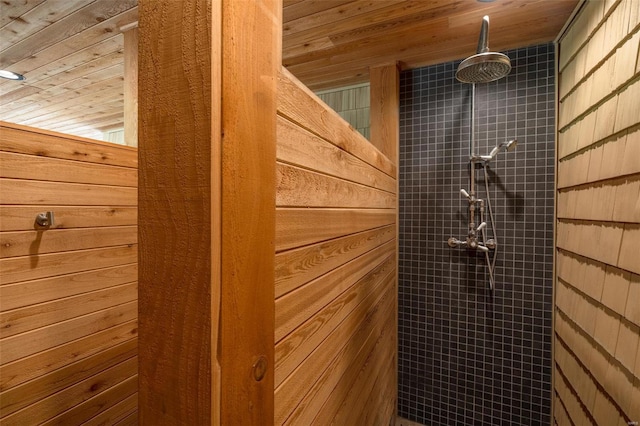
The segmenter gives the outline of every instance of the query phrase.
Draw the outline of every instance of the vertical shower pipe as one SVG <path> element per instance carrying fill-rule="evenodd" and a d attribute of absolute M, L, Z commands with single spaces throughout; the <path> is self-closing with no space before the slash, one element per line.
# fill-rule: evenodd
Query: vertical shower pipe
<path fill-rule="evenodd" d="M 469 232 L 470 234 L 475 232 L 475 162 L 472 160 L 475 154 L 475 137 L 474 133 L 475 125 L 475 82 L 472 85 L 471 114 L 470 143 L 470 192 L 469 207 L 470 211 Z"/>

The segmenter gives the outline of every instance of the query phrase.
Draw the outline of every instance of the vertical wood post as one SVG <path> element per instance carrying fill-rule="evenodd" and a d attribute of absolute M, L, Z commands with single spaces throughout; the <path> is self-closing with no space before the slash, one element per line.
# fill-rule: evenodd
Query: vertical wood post
<path fill-rule="evenodd" d="M 399 161 L 399 70 L 396 63 L 377 67 L 370 69 L 370 141 L 396 165 L 396 192 L 398 196 L 396 200 L 396 259 L 395 294 L 398 295 L 399 271 L 398 265 L 399 243 L 399 205 L 399 172 L 400 168 Z M 396 296 L 395 317 L 395 327 L 393 333 L 393 347 L 398 348 L 397 332 L 398 316 L 398 301 Z M 393 389 L 397 389 L 397 369 L 398 361 L 396 349 L 394 355 L 396 370 L 393 380 Z M 394 407 L 398 406 L 396 400 Z M 394 408 L 394 419 L 396 408 Z"/>
<path fill-rule="evenodd" d="M 399 127 L 399 74 L 397 64 L 392 64 L 370 68 L 370 118 L 371 122 L 370 127 L 370 138 L 372 143 L 395 164 L 398 165 Z"/>
<path fill-rule="evenodd" d="M 223 424 L 253 425 L 272 424 L 274 416 L 274 356 L 275 298 L 274 281 L 275 243 L 275 185 L 277 89 L 277 76 L 281 66 L 282 1 L 278 0 L 254 0 L 250 1 L 222 0 L 222 217 L 221 268 L 222 278 L 220 363 L 222 372 L 221 419 Z"/>
<path fill-rule="evenodd" d="M 174 0 L 166 2 L 140 0 L 139 168 L 140 318 L 139 370 L 140 396 L 140 424 L 269 424 L 273 422 L 274 345 L 274 292 L 276 76 L 281 64 L 281 0 Z"/>
<path fill-rule="evenodd" d="M 138 34 L 137 21 L 129 28 L 122 28 L 124 39 L 124 140 L 126 145 L 136 147 L 138 146 Z"/>

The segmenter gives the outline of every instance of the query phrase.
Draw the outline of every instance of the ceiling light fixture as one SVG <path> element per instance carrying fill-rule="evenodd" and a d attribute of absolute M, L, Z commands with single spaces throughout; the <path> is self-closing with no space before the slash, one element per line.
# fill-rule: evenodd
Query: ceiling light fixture
<path fill-rule="evenodd" d="M 5 70 L 0 70 L 0 77 L 12 80 L 25 80 L 25 77 L 22 75 L 11 71 Z"/>

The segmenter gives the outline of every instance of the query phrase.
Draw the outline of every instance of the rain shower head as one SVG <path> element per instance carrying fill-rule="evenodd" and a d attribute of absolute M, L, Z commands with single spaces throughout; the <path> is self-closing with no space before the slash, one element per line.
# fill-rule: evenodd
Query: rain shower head
<path fill-rule="evenodd" d="M 461 62 L 456 72 L 456 78 L 463 83 L 486 83 L 497 80 L 507 75 L 511 69 L 511 63 L 509 57 L 499 52 L 490 52 L 488 46 L 488 35 L 489 17 L 484 15 L 476 54 L 467 58 Z"/>

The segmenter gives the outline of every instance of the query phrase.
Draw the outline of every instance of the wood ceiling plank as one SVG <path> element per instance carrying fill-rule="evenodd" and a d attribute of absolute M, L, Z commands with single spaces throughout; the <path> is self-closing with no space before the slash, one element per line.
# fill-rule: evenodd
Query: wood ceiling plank
<path fill-rule="evenodd" d="M 117 125 L 123 125 L 123 112 L 118 112 L 113 114 L 104 114 L 101 116 L 92 120 L 82 121 L 82 126 L 92 127 L 97 130 L 105 128 L 111 128 Z M 75 125 L 76 126 L 71 125 L 66 127 L 58 131 L 65 132 L 71 132 L 79 130 L 81 126 Z"/>
<path fill-rule="evenodd" d="M 359 42 L 333 49 L 326 55 L 317 60 L 289 66 L 288 69 L 299 78 L 315 88 L 314 82 L 320 79 L 327 80 L 334 74 L 345 76 L 351 71 L 355 74 L 356 70 L 401 57 L 405 66 L 413 67 L 419 60 L 421 64 L 430 63 L 440 63 L 445 61 L 445 56 L 449 59 L 460 59 L 460 51 L 465 56 L 475 53 L 475 47 L 479 29 L 468 26 L 464 26 L 455 33 L 450 33 L 445 37 L 426 41 L 415 38 L 409 43 L 402 39 L 411 36 L 407 34 L 386 39 L 367 39 Z M 528 20 L 526 26 L 520 21 L 511 21 L 506 25 L 493 29 L 492 33 L 500 42 L 494 45 L 494 50 L 502 50 L 522 46 L 522 38 L 536 43 L 550 41 L 556 36 L 555 31 L 548 31 L 556 25 L 561 25 L 565 17 L 558 11 L 566 9 L 549 3 L 550 13 Z"/>
<path fill-rule="evenodd" d="M 123 124 L 122 104 L 118 105 L 111 102 L 111 109 L 102 111 L 100 115 L 90 120 L 73 119 L 69 122 L 63 125 L 57 125 L 56 119 L 72 117 L 80 115 L 83 111 L 89 109 L 92 105 L 80 105 L 77 107 L 59 110 L 41 117 L 35 118 L 25 125 L 65 133 L 81 128 L 94 129 L 108 125 L 113 126 L 118 123 Z"/>
<path fill-rule="evenodd" d="M 65 39 L 56 44 L 50 46 L 46 49 L 42 49 L 30 55 L 35 57 L 44 56 L 41 63 L 44 64 L 52 61 L 56 61 L 60 58 L 84 48 L 88 45 L 94 44 L 111 37 L 118 32 L 118 23 L 127 20 L 137 18 L 138 13 L 135 7 L 124 12 Z M 12 55 L 4 55 L 0 56 L 0 66 L 4 69 L 28 56 L 24 52 L 14 51 Z M 121 37 L 123 35 L 117 34 Z"/>
<path fill-rule="evenodd" d="M 20 108 L 5 113 L 4 108 L 0 114 L 0 120 L 9 121 L 19 119 L 21 123 L 28 119 L 42 115 L 53 109 L 58 109 L 81 104 L 86 101 L 91 102 L 99 102 L 102 98 L 103 92 L 110 92 L 119 91 L 122 97 L 123 89 L 123 77 L 115 77 L 86 86 L 71 93 L 67 93 L 50 99 L 45 99 L 38 102 L 27 102 L 29 106 L 20 105 Z"/>
<path fill-rule="evenodd" d="M 95 119 L 111 113 L 123 107 L 124 103 L 123 100 L 117 99 L 112 101 L 104 102 L 99 106 L 95 106 L 89 110 L 86 109 L 81 112 L 76 112 L 69 116 L 60 116 L 49 119 L 38 121 L 39 125 L 47 129 L 55 131 L 60 128 L 78 123 Z M 60 114 L 68 114 L 69 112 L 65 110 Z"/>
<path fill-rule="evenodd" d="M 24 86 L 24 88 L 37 88 L 38 92 L 27 95 L 25 90 L 20 90 L 23 94 L 20 98 L 12 92 L 0 96 L 0 106 L 6 105 L 19 99 L 21 104 L 24 105 L 38 98 L 44 98 L 49 99 L 67 93 L 71 92 L 106 79 L 122 76 L 123 72 L 123 64 L 116 61 L 115 65 L 99 69 L 90 73 L 83 73 L 79 76 L 74 73 L 63 73 L 61 80 L 56 84 L 47 84 L 48 88 L 41 86 Z M 65 81 L 60 81 L 67 77 L 71 80 Z"/>
<path fill-rule="evenodd" d="M 59 72 L 53 71 L 44 76 L 36 81 L 30 78 L 24 82 L 31 86 L 36 86 L 42 90 L 64 84 L 70 81 L 88 76 L 94 72 L 120 64 L 122 67 L 123 54 L 121 50 L 118 50 L 99 57 L 92 61 L 83 63 L 78 66 Z M 8 102 L 5 96 L 8 96 L 16 90 L 15 84 L 0 86 L 0 105 Z"/>
<path fill-rule="evenodd" d="M 375 0 L 365 1 L 360 0 L 328 9 L 290 21 L 284 23 L 283 28 L 283 36 L 286 37 L 299 32 L 325 25 L 333 25 L 338 21 L 345 19 L 351 19 L 355 16 L 370 13 L 371 11 L 397 4 L 397 0 Z"/>
<path fill-rule="evenodd" d="M 382 36 L 384 29 L 396 20 L 427 20 L 431 14 L 431 20 L 439 16 L 445 16 L 463 3 L 462 0 L 451 1 L 447 0 L 436 0 L 434 1 L 412 1 L 390 6 L 353 17 L 346 17 L 337 22 L 333 22 L 294 34 L 287 37 L 283 40 L 283 46 L 285 53 L 289 47 L 307 43 L 318 37 L 328 37 L 333 40 L 337 35 L 347 32 L 359 31 L 363 28 L 369 29 L 362 37 L 375 33 Z"/>
<path fill-rule="evenodd" d="M 123 38 L 122 34 L 115 34 L 106 39 L 96 40 L 87 40 L 88 47 L 83 47 L 78 50 L 66 49 L 65 46 L 66 41 L 55 45 L 38 53 L 37 55 L 28 57 L 10 67 L 9 68 L 26 76 L 28 84 L 33 84 L 55 75 L 92 62 L 98 61 L 103 57 L 115 52 L 123 52 Z M 0 88 L 13 87 L 17 82 L 3 79 L 0 83 Z"/>
<path fill-rule="evenodd" d="M 99 31 L 115 32 L 119 30 L 116 22 L 120 22 L 119 15 L 135 8 L 137 0 L 120 0 L 116 2 L 109 0 L 97 0 L 78 11 L 50 25 L 41 31 L 14 44 L 2 52 L 0 62 L 3 68 L 19 61 L 27 56 L 33 55 L 57 43 L 92 30 L 95 37 L 95 29 L 99 27 Z"/>
<path fill-rule="evenodd" d="M 306 16 L 320 12 L 324 10 L 340 6 L 354 1 L 355 0 L 304 0 L 304 1 L 289 5 L 283 8 L 283 22 L 291 21 Z"/>
<path fill-rule="evenodd" d="M 0 28 L 2 28 L 13 20 L 19 18 L 24 14 L 38 5 L 45 0 L 3 0 L 2 12 L 0 15 Z"/>
<path fill-rule="evenodd" d="M 68 0 L 62 1 L 48 0 L 41 3 L 19 17 L 19 19 L 15 19 L 0 29 L 0 53 L 13 45 L 62 19 L 68 15 L 88 5 L 87 0 Z M 2 14 L 7 13 L 3 10 Z"/>

